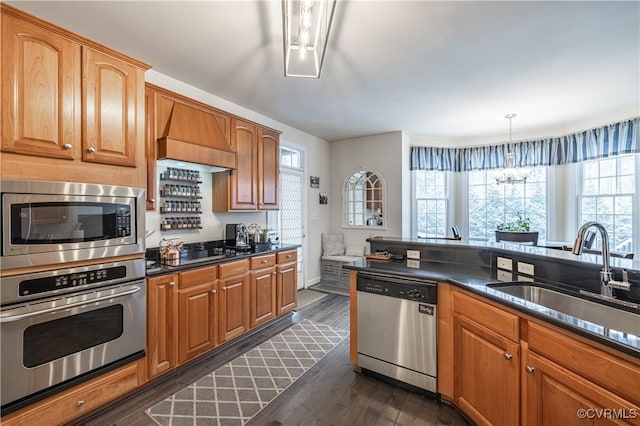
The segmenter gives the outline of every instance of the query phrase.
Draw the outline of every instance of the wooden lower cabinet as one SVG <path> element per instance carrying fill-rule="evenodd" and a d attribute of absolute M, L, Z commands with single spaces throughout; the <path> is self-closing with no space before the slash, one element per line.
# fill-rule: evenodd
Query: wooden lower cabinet
<path fill-rule="evenodd" d="M 636 405 L 603 388 L 599 387 L 583 377 L 570 371 L 538 354 L 530 351 L 525 351 L 524 355 L 525 373 L 523 386 L 523 405 L 526 409 L 523 423 L 529 425 L 555 425 L 596 424 L 601 425 L 612 424 L 625 424 L 636 425 L 640 424 L 640 408 Z"/>
<path fill-rule="evenodd" d="M 454 338 L 456 374 L 454 386 L 454 401 L 476 424 L 513 425 L 518 424 L 519 414 L 518 408 L 519 398 L 519 344 L 512 341 L 461 316 L 455 316 L 454 321 Z"/>
<path fill-rule="evenodd" d="M 178 311 L 179 315 L 178 322 L 178 362 L 182 363 L 213 348 L 217 345 L 217 329 L 218 303 L 216 283 L 213 282 L 178 291 Z"/>
<path fill-rule="evenodd" d="M 147 348 L 146 352 L 147 364 L 147 377 L 151 379 L 172 369 L 177 365 L 177 321 L 178 315 L 177 290 L 178 274 L 170 274 L 147 279 Z"/>
<path fill-rule="evenodd" d="M 67 423 L 133 390 L 140 385 L 139 380 L 138 361 L 125 366 L 84 383 L 34 404 L 24 409 L 6 416 L 1 419 L 2 426 L 26 425 L 59 425 Z"/>
<path fill-rule="evenodd" d="M 278 263 L 276 268 L 277 300 L 277 316 L 292 311 L 297 305 L 297 272 L 296 251 L 292 252 L 278 253 Z M 280 262 L 288 257 L 293 259 L 295 261 Z"/>
<path fill-rule="evenodd" d="M 569 425 L 640 424 L 640 360 L 553 325 L 510 309 L 444 283 L 439 283 L 439 344 L 438 348 L 439 364 L 438 389 L 444 399 L 449 399 L 477 424 L 512 425 Z"/>
<path fill-rule="evenodd" d="M 250 317 L 249 310 L 249 263 L 246 259 L 241 261 L 229 262 L 220 266 L 220 280 L 218 285 L 219 293 L 219 343 L 228 341 L 237 337 L 249 330 Z"/>
<path fill-rule="evenodd" d="M 276 279 L 275 267 L 270 267 L 250 272 L 250 327 L 252 328 L 265 323 L 275 318 L 277 314 L 277 302 Z"/>

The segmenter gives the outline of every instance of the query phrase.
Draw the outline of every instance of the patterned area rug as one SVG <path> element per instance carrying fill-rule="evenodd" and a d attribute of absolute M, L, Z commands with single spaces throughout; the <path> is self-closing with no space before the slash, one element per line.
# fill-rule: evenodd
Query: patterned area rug
<path fill-rule="evenodd" d="M 147 414 L 158 424 L 165 426 L 242 425 L 246 423 L 348 336 L 348 331 L 336 329 L 324 324 L 303 320 L 227 364 L 221 367 L 147 410 Z"/>

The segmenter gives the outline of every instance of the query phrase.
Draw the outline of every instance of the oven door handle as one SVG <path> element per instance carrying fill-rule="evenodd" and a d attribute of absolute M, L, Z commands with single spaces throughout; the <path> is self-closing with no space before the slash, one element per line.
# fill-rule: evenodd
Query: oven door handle
<path fill-rule="evenodd" d="M 48 313 L 53 313 L 63 311 L 68 309 L 93 303 L 110 299 L 117 298 L 133 294 L 139 292 L 142 288 L 139 286 L 134 286 L 122 291 L 111 294 L 91 298 L 74 303 L 62 306 L 43 308 L 25 313 L 9 316 L 4 316 L 0 317 L 0 323 L 12 322 Z M 9 315 L 11 311 L 3 313 Z"/>

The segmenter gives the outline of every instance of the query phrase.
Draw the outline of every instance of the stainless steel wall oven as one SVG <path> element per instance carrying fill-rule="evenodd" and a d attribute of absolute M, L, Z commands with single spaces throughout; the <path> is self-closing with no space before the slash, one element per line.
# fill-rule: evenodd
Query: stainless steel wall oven
<path fill-rule="evenodd" d="M 0 188 L 2 195 L 2 251 L 2 269 L 10 269 L 42 265 L 57 265 L 64 262 L 97 259 L 145 252 L 144 227 L 145 206 L 143 189 L 105 185 L 57 182 L 31 181 L 2 181 Z"/>
<path fill-rule="evenodd" d="M 3 277 L 0 284 L 0 329 L 2 370 L 0 394 L 3 415 L 109 370 L 143 357 L 146 340 L 146 304 L 145 259 L 136 259 Z"/>

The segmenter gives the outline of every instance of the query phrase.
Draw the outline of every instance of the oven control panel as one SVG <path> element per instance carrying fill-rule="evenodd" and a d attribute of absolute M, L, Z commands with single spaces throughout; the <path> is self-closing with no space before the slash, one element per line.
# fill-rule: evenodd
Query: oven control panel
<path fill-rule="evenodd" d="M 100 283 L 125 277 L 127 272 L 125 266 L 118 266 L 106 268 L 59 275 L 54 275 L 21 281 L 19 284 L 19 295 L 24 296 L 48 292 L 61 289 L 87 285 Z"/>

